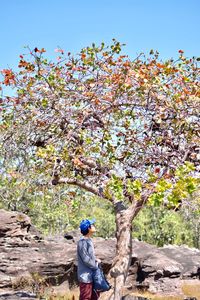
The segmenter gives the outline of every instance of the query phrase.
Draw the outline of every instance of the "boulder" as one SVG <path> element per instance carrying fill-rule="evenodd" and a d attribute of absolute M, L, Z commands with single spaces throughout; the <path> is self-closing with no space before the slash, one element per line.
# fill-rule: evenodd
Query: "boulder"
<path fill-rule="evenodd" d="M 0 289 L 19 289 L 24 292 L 26 288 L 31 286 L 34 294 L 45 287 L 52 286 L 60 286 L 67 289 L 77 285 L 77 279 L 76 272 L 77 268 L 76 255 L 76 242 L 80 237 L 80 233 L 76 231 L 66 233 L 62 236 L 56 236 L 44 238 L 31 223 L 30 219 L 27 215 L 16 212 L 8 212 L 1 209 L 0 212 Z M 127 290 L 132 290 L 136 288 L 140 290 L 146 290 L 153 293 L 170 293 L 168 292 L 180 293 L 181 289 L 181 280 L 185 279 L 198 280 L 200 276 L 200 251 L 196 249 L 192 249 L 186 246 L 173 246 L 169 245 L 161 248 L 156 247 L 134 239 L 132 246 L 133 250 L 132 255 L 132 260 L 126 284 Z M 94 243 L 96 256 L 101 260 L 103 269 L 106 274 L 109 272 L 115 253 L 116 240 L 112 239 L 94 238 Z M 19 297 L 16 293 L 13 297 Z"/>
<path fill-rule="evenodd" d="M 186 278 L 195 277 L 200 279 L 200 251 L 199 249 L 191 248 L 185 245 L 180 246 L 172 245 L 168 245 L 161 248 L 159 248 L 159 251 L 165 255 L 167 257 L 174 260 L 179 264 L 182 266 L 181 276 L 182 278 Z"/>
<path fill-rule="evenodd" d="M 15 212 L 8 212 L 0 209 L 0 288 L 10 288 L 17 285 L 17 284 L 26 279 L 29 281 L 33 281 L 35 285 L 37 280 L 44 277 L 49 283 L 54 284 L 61 283 L 69 278 L 69 282 L 75 282 L 75 265 L 74 263 L 76 254 L 75 249 L 75 243 L 71 244 L 63 237 L 43 239 L 40 233 L 33 227 L 33 231 L 29 216 Z"/>
<path fill-rule="evenodd" d="M 122 300 L 149 300 L 149 299 L 145 297 L 137 296 L 126 295 L 122 297 Z"/>
<path fill-rule="evenodd" d="M 34 300 L 39 298 L 36 295 L 36 294 L 25 291 L 6 291 L 8 292 L 3 292 L 1 293 L 0 291 L 0 300 Z"/>

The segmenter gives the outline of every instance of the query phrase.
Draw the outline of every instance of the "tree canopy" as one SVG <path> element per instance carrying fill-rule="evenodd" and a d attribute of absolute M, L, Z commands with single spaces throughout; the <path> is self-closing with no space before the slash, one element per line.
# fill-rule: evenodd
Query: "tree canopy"
<path fill-rule="evenodd" d="M 177 167 L 182 166 L 182 172 L 198 170 L 200 157 L 199 150 L 199 95 L 200 97 L 198 58 L 186 58 L 180 49 L 177 60 L 171 59 L 164 61 L 160 60 L 158 52 L 152 50 L 147 58 L 143 53 L 132 60 L 126 55 L 121 54 L 121 44 L 115 40 L 111 46 L 105 46 L 103 42 L 99 47 L 94 44 L 90 47 L 84 48 L 76 57 L 69 53 L 65 54 L 64 50 L 57 48 L 58 55 L 57 62 L 48 61 L 45 57 L 45 48 L 32 50 L 28 49 L 28 53 L 20 56 L 18 73 L 8 69 L 2 70 L 3 79 L 1 85 L 10 86 L 16 89 L 16 96 L 12 97 L 6 96 L 1 99 L 1 135 L 3 148 L 2 165 L 15 168 L 15 176 L 31 171 L 39 185 L 66 183 L 76 185 L 111 201 L 119 200 L 132 202 L 134 198 L 138 200 L 141 196 L 141 191 L 151 189 L 157 183 L 156 194 L 151 201 L 162 201 L 165 191 L 171 189 L 178 171 Z M 178 186 L 167 199 L 177 202 L 181 195 Z M 187 191 L 191 193 L 194 189 L 194 182 L 188 179 L 184 184 Z M 181 181 L 181 190 L 183 187 L 183 181 Z M 183 166 L 186 160 L 187 164 Z"/>

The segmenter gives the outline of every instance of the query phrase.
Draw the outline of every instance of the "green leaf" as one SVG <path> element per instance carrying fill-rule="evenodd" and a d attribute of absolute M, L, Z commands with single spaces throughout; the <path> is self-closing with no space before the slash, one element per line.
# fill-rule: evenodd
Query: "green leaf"
<path fill-rule="evenodd" d="M 45 98 L 43 98 L 41 102 L 43 107 L 46 108 L 48 103 L 48 100 Z"/>
<path fill-rule="evenodd" d="M 164 193 L 160 192 L 159 193 L 155 193 L 150 196 L 149 199 L 148 203 L 151 205 L 156 206 L 156 207 L 160 206 L 163 201 L 164 197 Z"/>

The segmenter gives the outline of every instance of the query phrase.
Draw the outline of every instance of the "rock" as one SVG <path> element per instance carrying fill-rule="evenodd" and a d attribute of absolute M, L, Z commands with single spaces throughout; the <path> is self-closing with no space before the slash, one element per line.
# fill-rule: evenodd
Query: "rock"
<path fill-rule="evenodd" d="M 160 274 L 163 277 L 180 277 L 181 274 L 183 270 L 183 266 L 179 263 L 174 260 L 167 257 L 161 253 L 157 251 L 155 251 L 152 255 L 142 261 L 142 270 L 144 274 L 145 277 L 152 276 L 157 276 L 157 274 L 160 278 Z"/>
<path fill-rule="evenodd" d="M 196 277 L 200 278 L 200 250 L 196 249 L 189 248 L 189 247 L 185 245 L 179 246 L 173 245 L 168 245 L 161 248 L 159 248 L 159 251 L 169 258 L 174 260 L 179 263 L 182 267 L 181 277 L 183 278 Z"/>
<path fill-rule="evenodd" d="M 103 269 L 106 274 L 108 273 L 111 267 L 111 265 L 115 255 L 115 249 L 116 241 L 115 239 L 111 239 L 103 240 L 105 239 L 94 238 L 94 243 L 95 253 L 97 257 L 101 260 Z"/>
<path fill-rule="evenodd" d="M 0 289 L 3 288 L 11 287 L 11 285 L 12 277 L 5 274 L 4 272 L 0 271 Z"/>
<path fill-rule="evenodd" d="M 31 229 L 32 226 L 29 217 L 20 213 L 0 210 L 0 284 L 0 288 L 12 288 L 12 286 L 17 284 L 22 279 L 32 280 L 36 285 L 36 281 L 44 277 L 49 283 L 56 284 L 60 283 L 69 279 L 70 284 L 76 282 L 76 276 L 74 263 L 76 254 L 76 246 L 69 243 L 62 237 L 47 240 L 43 239 L 40 234 L 35 228 Z M 36 279 L 36 274 L 38 274 L 38 278 Z"/>
<path fill-rule="evenodd" d="M 137 296 L 125 295 L 127 296 L 122 297 L 122 300 L 149 300 L 149 299 L 145 297 Z"/>
<path fill-rule="evenodd" d="M 181 281 L 177 278 L 160 278 L 160 279 L 156 281 L 152 278 L 147 279 L 149 286 L 148 292 L 152 293 L 153 294 L 159 294 L 168 293 L 181 294 Z"/>
<path fill-rule="evenodd" d="M 38 299 L 35 294 L 25 291 L 10 291 L 6 292 L 0 293 L 0 300 L 33 300 Z"/>
<path fill-rule="evenodd" d="M 17 288 L 24 291 L 27 286 L 31 286 L 34 291 L 48 285 L 57 286 L 65 290 L 77 285 L 77 281 L 76 242 L 81 234 L 77 231 L 68 232 L 63 236 L 58 235 L 44 238 L 31 223 L 30 218 L 26 215 L 16 212 L 8 212 L 1 209 L 0 212 L 0 289 L 11 288 Z M 159 248 L 134 239 L 132 246 L 133 250 L 132 255 L 132 260 L 126 284 L 130 289 L 134 288 L 155 293 L 168 293 L 170 292 L 179 293 L 181 289 L 181 280 L 185 278 L 197 281 L 200 276 L 200 251 L 184 246 L 167 246 Z M 94 238 L 94 243 L 96 255 L 102 262 L 102 267 L 106 275 L 109 271 L 115 254 L 116 239 L 110 239 Z M 14 300 L 20 294 L 13 294 Z M 135 298 L 123 298 L 126 300 Z M 134 297 L 128 295 L 124 297 Z M 24 295 L 26 298 L 30 296 Z"/>
<path fill-rule="evenodd" d="M 144 291 L 148 291 L 152 293 L 181 293 L 181 279 L 199 278 L 200 266 L 200 251 L 197 249 L 192 249 L 186 246 L 181 246 L 171 245 L 160 248 L 141 242 L 137 241 L 133 241 L 133 253 L 132 266 L 130 267 L 129 276 L 127 280 L 130 285 L 130 277 L 132 277 L 132 283 L 134 280 L 133 272 L 132 272 L 134 265 L 137 270 L 137 275 L 136 279 L 141 285 L 136 287 Z"/>
<path fill-rule="evenodd" d="M 75 230 L 67 232 L 64 234 L 64 238 L 68 240 L 68 241 L 72 241 L 72 242 L 76 243 L 80 237 L 80 232 L 78 230 Z"/>

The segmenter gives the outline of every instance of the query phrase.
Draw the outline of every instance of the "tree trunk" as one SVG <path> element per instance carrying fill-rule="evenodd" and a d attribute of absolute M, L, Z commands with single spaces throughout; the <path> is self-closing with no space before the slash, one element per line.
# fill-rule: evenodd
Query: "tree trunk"
<path fill-rule="evenodd" d="M 120 300 L 122 296 L 123 289 L 128 273 L 131 262 L 132 254 L 132 216 L 131 212 L 123 207 L 122 203 L 118 203 L 116 207 L 116 235 L 117 241 L 116 252 L 116 256 L 114 259 L 110 273 L 110 274 L 114 279 L 114 296 L 110 299 Z"/>

